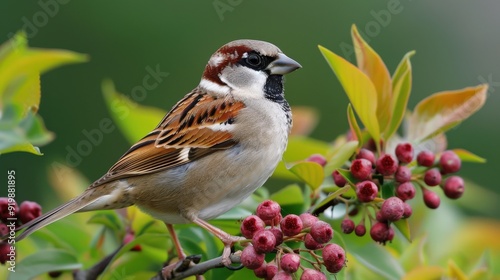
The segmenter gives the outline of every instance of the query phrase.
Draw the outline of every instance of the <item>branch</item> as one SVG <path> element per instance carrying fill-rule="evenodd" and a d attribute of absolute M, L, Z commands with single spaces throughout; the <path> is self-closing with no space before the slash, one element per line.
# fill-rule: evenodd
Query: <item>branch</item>
<path fill-rule="evenodd" d="M 182 261 L 174 265 L 176 266 L 172 271 L 168 277 L 164 278 L 162 269 L 157 275 L 150 279 L 152 280 L 179 280 L 191 276 L 204 274 L 207 271 L 214 268 L 220 268 L 225 267 L 222 263 L 222 256 L 218 257 L 201 263 L 188 266 L 183 265 Z M 241 256 L 237 255 L 231 254 L 230 259 L 233 264 L 241 264 L 240 257 Z M 229 269 L 234 270 L 238 270 L 243 267 L 240 265 L 235 267 L 227 267 Z"/>

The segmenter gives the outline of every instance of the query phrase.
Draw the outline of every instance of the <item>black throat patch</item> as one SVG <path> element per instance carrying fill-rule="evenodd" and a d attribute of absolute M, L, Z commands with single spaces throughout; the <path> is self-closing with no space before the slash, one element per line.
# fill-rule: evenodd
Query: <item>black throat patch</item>
<path fill-rule="evenodd" d="M 264 86 L 265 98 L 274 102 L 281 103 L 286 102 L 284 95 L 283 82 L 283 76 L 281 75 L 269 75 Z"/>

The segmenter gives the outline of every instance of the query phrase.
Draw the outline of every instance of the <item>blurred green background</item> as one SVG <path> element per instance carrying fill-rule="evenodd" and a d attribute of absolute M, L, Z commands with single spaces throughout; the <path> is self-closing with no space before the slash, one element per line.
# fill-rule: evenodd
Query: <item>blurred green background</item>
<path fill-rule="evenodd" d="M 69 151 L 77 151 L 79 143 L 88 139 L 84 132 L 98 129 L 101 119 L 111 117 L 106 109 L 101 91 L 101 84 L 104 78 L 111 78 L 119 91 L 130 96 L 142 85 L 148 67 L 169 73 L 158 85 L 135 101 L 167 110 L 186 93 L 196 86 L 209 56 L 219 47 L 229 41 L 242 38 L 262 39 L 278 45 L 286 54 L 300 62 L 304 68 L 287 77 L 287 98 L 291 104 L 312 106 L 320 112 L 321 120 L 312 137 L 328 141 L 347 130 L 346 110 L 347 97 L 316 47 L 319 43 L 354 62 L 349 28 L 355 23 L 365 38 L 382 57 L 392 73 L 406 51 L 417 50 L 413 59 L 413 86 L 410 108 L 423 98 L 437 91 L 461 88 L 487 82 L 491 85 L 488 100 L 484 108 L 447 134 L 450 148 L 464 148 L 488 159 L 488 164 L 465 164 L 460 174 L 500 194 L 496 176 L 500 163 L 497 146 L 500 141 L 500 109 L 500 38 L 498 28 L 500 24 L 500 2 L 493 0 L 479 2 L 466 0 L 426 1 L 397 0 L 379 1 L 264 1 L 227 0 L 205 1 L 72 1 L 68 0 L 0 1 L 0 42 L 4 42 L 15 32 L 24 28 L 29 36 L 29 44 L 34 47 L 61 48 L 88 54 L 91 62 L 59 68 L 42 76 L 42 98 L 40 112 L 48 128 L 56 134 L 56 140 L 40 149 L 46 155 L 39 157 L 24 153 L 13 153 L 0 156 L 0 171 L 17 170 L 17 200 L 38 200 L 50 208 L 60 203 L 54 199 L 47 173 L 57 163 L 65 164 Z M 99 178 L 130 145 L 117 129 L 103 137 L 75 167 L 91 180 Z M 1 188 L 0 196 L 6 195 L 6 187 Z M 0 179 L 5 187 L 7 174 Z M 491 216 L 500 216 L 496 210 Z"/>

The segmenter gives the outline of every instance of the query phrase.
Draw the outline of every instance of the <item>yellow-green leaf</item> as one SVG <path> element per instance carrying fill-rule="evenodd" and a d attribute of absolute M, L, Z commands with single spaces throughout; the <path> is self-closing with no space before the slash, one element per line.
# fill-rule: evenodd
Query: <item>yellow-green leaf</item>
<path fill-rule="evenodd" d="M 403 235 L 407 240 L 411 242 L 411 236 L 409 224 L 407 219 L 401 219 L 393 223 L 396 227 Z"/>
<path fill-rule="evenodd" d="M 457 265 L 454 261 L 450 259 L 448 262 L 448 275 L 451 279 L 462 280 L 468 280 L 468 278 L 465 274 Z"/>
<path fill-rule="evenodd" d="M 412 70 L 411 66 L 410 59 L 415 53 L 415 51 L 411 51 L 406 54 L 398 66 L 393 76 L 392 81 L 392 93 L 391 106 L 389 110 L 393 111 L 392 112 L 392 117 L 389 124 L 386 129 L 384 133 L 385 139 L 390 139 L 391 136 L 396 132 L 404 118 L 406 111 L 408 100 L 411 92 L 412 80 Z"/>
<path fill-rule="evenodd" d="M 304 161 L 294 164 L 289 167 L 290 172 L 296 175 L 301 181 L 305 183 L 314 190 L 318 188 L 322 184 L 324 176 L 323 175 L 323 167 L 319 164 L 315 162 L 310 162 Z"/>
<path fill-rule="evenodd" d="M 486 159 L 476 155 L 464 149 L 453 149 L 453 151 L 461 160 L 462 161 L 467 162 L 482 163 L 486 163 Z"/>
<path fill-rule="evenodd" d="M 403 280 L 413 280 L 432 279 L 442 279 L 442 278 L 444 271 L 441 267 L 435 266 L 421 266 L 412 270 L 405 275 L 402 279 Z"/>
<path fill-rule="evenodd" d="M 112 82 L 107 80 L 102 83 L 102 89 L 109 112 L 110 111 L 112 118 L 130 143 L 134 143 L 143 137 L 156 127 L 156 126 L 162 119 L 165 114 L 165 111 L 152 107 L 142 106 L 129 99 L 128 97 L 116 92 L 115 88 Z"/>
<path fill-rule="evenodd" d="M 377 94 L 375 86 L 367 75 L 343 58 L 323 47 L 319 46 L 321 52 L 334 72 L 337 76 L 361 121 L 378 146 L 380 138 L 380 130 L 376 112 L 377 112 Z"/>
<path fill-rule="evenodd" d="M 385 130 L 391 119 L 392 112 L 391 107 L 392 93 L 391 78 L 388 70 L 385 64 L 381 58 L 368 44 L 360 35 L 355 25 L 353 25 L 351 31 L 352 38 L 354 45 L 358 68 L 368 76 L 376 89 L 377 99 L 377 106 L 376 113 L 381 132 Z"/>
<path fill-rule="evenodd" d="M 357 149 L 358 145 L 358 141 L 349 141 L 340 146 L 327 156 L 327 163 L 324 169 L 324 176 L 330 176 L 334 170 L 340 168 L 347 162 Z"/>
<path fill-rule="evenodd" d="M 409 133 L 408 137 L 410 141 L 419 142 L 427 139 L 444 132 L 458 124 L 462 121 L 466 119 L 478 110 L 484 105 L 487 95 L 488 85 L 485 84 L 474 87 L 470 87 L 459 90 L 439 92 L 428 97 L 420 102 L 416 107 L 410 119 L 409 126 Z"/>
<path fill-rule="evenodd" d="M 352 106 L 349 102 L 348 107 L 347 114 L 348 118 L 348 122 L 350 127 L 351 133 L 355 136 L 357 141 L 358 141 L 358 147 L 361 147 L 362 145 L 362 137 L 361 130 L 358 123 L 357 122 L 354 112 L 352 108 Z"/>
<path fill-rule="evenodd" d="M 46 49 L 28 48 L 25 33 L 18 33 L 1 47 L 2 52 L 0 64 L 0 108 L 8 101 L 23 105 L 25 111 L 29 109 L 37 110 L 40 100 L 39 75 L 44 72 L 61 65 L 65 64 L 83 62 L 87 60 L 87 56 L 66 50 Z"/>
<path fill-rule="evenodd" d="M 287 149 L 283 156 L 283 160 L 279 163 L 272 176 L 276 178 L 294 180 L 296 180 L 296 176 L 289 171 L 286 165 L 290 163 L 307 159 L 310 155 L 315 154 L 320 154 L 324 155 L 327 154 L 329 148 L 329 144 L 323 141 L 317 140 L 312 138 L 300 136 L 294 136 L 289 138 Z"/>

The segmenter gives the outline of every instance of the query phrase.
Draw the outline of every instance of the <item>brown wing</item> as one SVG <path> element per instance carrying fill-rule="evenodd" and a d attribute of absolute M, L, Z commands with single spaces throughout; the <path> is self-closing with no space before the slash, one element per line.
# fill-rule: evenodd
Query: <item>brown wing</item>
<path fill-rule="evenodd" d="M 131 147 L 104 176 L 92 184 L 90 188 L 96 187 L 110 181 L 128 177 L 142 175 L 156 172 L 191 162 L 218 150 L 230 148 L 236 144 L 231 133 L 231 128 L 238 111 L 245 107 L 243 103 L 227 98 L 218 98 L 196 89 L 177 103 L 154 130 Z"/>

